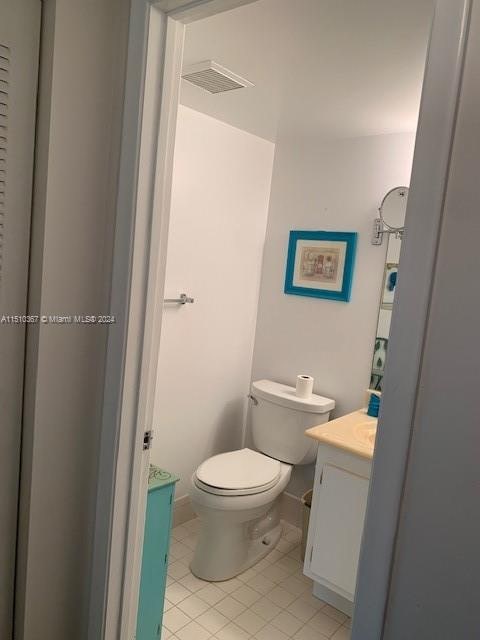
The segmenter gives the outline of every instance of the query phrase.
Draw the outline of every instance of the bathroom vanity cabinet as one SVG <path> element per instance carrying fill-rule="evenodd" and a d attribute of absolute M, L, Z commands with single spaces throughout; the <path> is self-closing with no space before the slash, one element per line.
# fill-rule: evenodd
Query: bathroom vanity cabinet
<path fill-rule="evenodd" d="M 376 420 L 366 418 L 364 412 L 356 412 L 346 417 L 351 434 L 345 429 L 345 423 L 336 424 L 334 420 L 327 425 L 309 430 L 308 435 L 314 438 L 313 431 L 319 440 L 311 511 L 304 567 L 304 573 L 314 581 L 313 594 L 348 614 L 352 612 L 360 547 L 363 532 L 376 426 Z M 358 449 L 354 441 L 348 442 L 348 435 L 363 441 Z M 356 427 L 362 425 L 360 436 Z"/>

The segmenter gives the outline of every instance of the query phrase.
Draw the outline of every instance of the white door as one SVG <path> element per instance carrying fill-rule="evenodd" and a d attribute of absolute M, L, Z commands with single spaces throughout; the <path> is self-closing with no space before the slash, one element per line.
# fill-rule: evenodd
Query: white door
<path fill-rule="evenodd" d="M 369 480 L 331 465 L 324 465 L 321 483 L 315 490 L 320 491 L 318 502 L 317 516 L 311 561 L 311 571 L 320 578 L 321 582 L 352 601 L 354 595 L 360 548 L 366 509 L 369 484 Z"/>
<path fill-rule="evenodd" d="M 41 4 L 40 0 L 1 0 L 0 5 L 0 457 L 0 638 L 7 640 L 12 637 L 16 537 L 22 414 L 25 325 L 20 319 L 18 323 L 14 317 L 26 314 L 34 143 Z"/>

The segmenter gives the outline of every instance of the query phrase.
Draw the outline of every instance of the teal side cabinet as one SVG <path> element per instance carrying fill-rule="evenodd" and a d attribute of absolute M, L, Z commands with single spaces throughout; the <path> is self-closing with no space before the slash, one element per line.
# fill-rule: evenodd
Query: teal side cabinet
<path fill-rule="evenodd" d="M 172 519 L 173 502 L 175 487 L 178 478 L 154 465 L 150 466 L 142 561 L 136 636 L 136 640 L 159 640 L 161 635 L 163 611 L 166 582 L 169 544 Z"/>

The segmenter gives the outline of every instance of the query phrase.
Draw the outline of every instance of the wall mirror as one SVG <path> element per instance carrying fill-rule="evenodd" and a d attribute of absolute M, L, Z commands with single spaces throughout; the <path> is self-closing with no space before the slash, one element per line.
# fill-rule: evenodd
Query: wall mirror
<path fill-rule="evenodd" d="M 372 364 L 370 388 L 381 391 L 389 338 L 392 310 L 397 281 L 400 252 L 408 195 L 408 187 L 396 187 L 388 192 L 383 199 L 379 210 L 381 227 L 379 231 L 381 239 L 385 235 L 388 239 L 388 244 L 380 297 L 379 312 Z"/>
<path fill-rule="evenodd" d="M 379 208 L 379 217 L 375 219 L 372 238 L 372 244 L 377 245 L 382 244 L 384 236 L 391 237 L 392 233 L 396 238 L 401 239 L 403 233 L 404 227 L 405 214 L 409 188 L 404 186 L 394 187 L 394 188 L 387 192 L 382 201 Z"/>

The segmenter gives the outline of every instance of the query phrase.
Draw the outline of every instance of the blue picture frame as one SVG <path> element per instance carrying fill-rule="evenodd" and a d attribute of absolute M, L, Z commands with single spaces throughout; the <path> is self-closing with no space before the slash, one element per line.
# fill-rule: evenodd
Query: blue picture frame
<path fill-rule="evenodd" d="M 357 244 L 357 233 L 352 232 L 312 231 L 290 230 L 284 292 L 286 294 L 313 297 L 346 302 L 350 301 Z M 302 252 L 297 258 L 297 252 L 300 248 Z M 307 246 L 305 242 L 311 242 L 312 246 Z"/>

